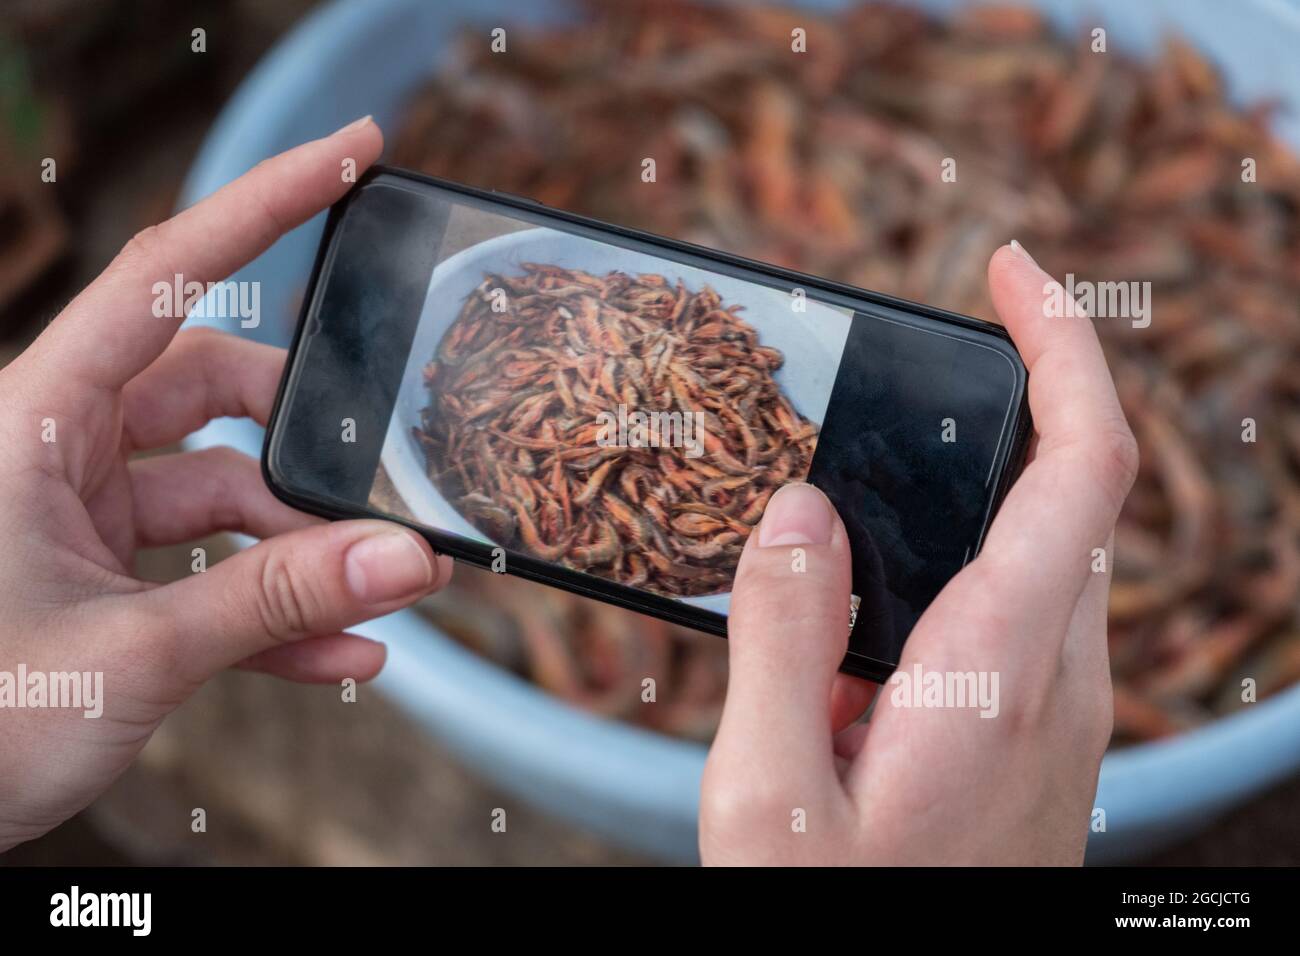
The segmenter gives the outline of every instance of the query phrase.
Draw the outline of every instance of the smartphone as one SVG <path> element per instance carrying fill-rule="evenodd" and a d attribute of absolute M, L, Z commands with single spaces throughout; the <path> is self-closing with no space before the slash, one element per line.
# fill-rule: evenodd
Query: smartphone
<path fill-rule="evenodd" d="M 1002 329 L 977 320 L 546 207 L 525 198 L 467 187 L 394 168 L 377 167 L 330 211 L 266 437 L 262 471 L 274 494 L 301 510 L 333 518 L 382 517 L 416 528 L 441 553 L 725 637 L 731 584 L 741 549 L 772 493 L 786 482 L 806 481 L 825 491 L 845 523 L 853 559 L 849 650 L 841 669 L 880 682 L 888 677 L 915 622 L 946 582 L 976 555 L 998 504 L 1021 464 L 1030 432 L 1024 365 Z"/>

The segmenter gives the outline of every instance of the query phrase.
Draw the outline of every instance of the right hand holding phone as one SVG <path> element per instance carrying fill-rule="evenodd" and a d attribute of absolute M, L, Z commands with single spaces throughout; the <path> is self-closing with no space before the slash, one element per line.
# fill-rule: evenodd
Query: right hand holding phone
<path fill-rule="evenodd" d="M 1029 463 L 1007 496 L 978 557 L 946 586 L 910 634 L 894 679 L 881 688 L 836 672 L 847 647 L 851 565 L 845 531 L 828 500 L 810 485 L 791 485 L 774 494 L 757 533 L 750 536 L 734 582 L 729 626 L 731 675 L 722 722 L 704 771 L 700 827 L 701 858 L 713 864 L 1076 864 L 1082 861 L 1101 758 L 1109 740 L 1113 718 L 1106 629 L 1114 525 L 1137 470 L 1137 453 L 1091 319 L 1046 317 L 1045 286 L 1052 282 L 1020 246 L 999 248 L 988 267 L 994 304 L 1030 370 L 1029 396 L 1036 432 Z M 971 706 L 909 686 L 925 674 L 954 688 L 967 674 L 995 691 L 993 706 Z M 879 691 L 870 723 L 853 723 Z M 1104 572 L 1094 555 L 1105 548 Z"/>

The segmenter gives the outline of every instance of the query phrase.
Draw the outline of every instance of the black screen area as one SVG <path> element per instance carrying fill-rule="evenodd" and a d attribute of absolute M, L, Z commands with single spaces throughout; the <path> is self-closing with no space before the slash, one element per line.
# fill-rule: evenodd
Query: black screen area
<path fill-rule="evenodd" d="M 280 486 L 312 499 L 354 504 L 366 501 L 396 393 L 450 208 L 426 192 L 401 183 L 380 182 L 366 186 L 363 200 L 349 204 L 346 214 L 336 219 L 296 347 L 273 434 L 268 463 Z"/>
<path fill-rule="evenodd" d="M 853 652 L 895 664 L 909 631 L 945 583 L 968 561 L 978 543 L 994 488 L 993 466 L 1013 407 L 1009 403 L 1015 389 L 1016 371 L 1007 354 L 977 342 L 860 312 L 852 323 L 808 480 L 825 491 L 840 513 L 849 536 L 854 562 L 853 589 L 860 601 L 851 643 Z"/>

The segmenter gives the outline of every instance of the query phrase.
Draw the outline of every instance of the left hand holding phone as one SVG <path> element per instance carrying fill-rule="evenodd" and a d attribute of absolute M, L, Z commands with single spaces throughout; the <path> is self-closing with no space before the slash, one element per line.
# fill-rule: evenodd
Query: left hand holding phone
<path fill-rule="evenodd" d="M 142 231 L 0 376 L 0 429 L 7 449 L 0 466 L 4 524 L 0 547 L 0 668 L 14 695 L 0 715 L 0 851 L 44 833 L 89 804 L 125 769 L 166 715 L 215 673 L 233 665 L 305 682 L 365 681 L 379 672 L 386 654 L 382 645 L 345 632 L 346 628 L 410 604 L 448 582 L 452 565 L 416 534 L 384 521 L 323 522 L 281 505 L 264 486 L 257 461 L 230 449 L 210 449 L 131 460 L 133 452 L 172 445 L 213 418 L 236 415 L 267 422 L 284 358 L 283 351 L 206 329 L 175 333 L 184 315 L 156 316 L 154 285 L 221 280 L 348 191 L 344 161 L 353 160 L 358 174 L 377 160 L 384 140 L 369 117 L 275 157 L 169 221 Z M 136 579 L 133 569 L 136 548 L 184 543 L 218 531 L 239 531 L 263 539 L 257 546 L 164 587 Z M 81 674 L 86 692 L 77 708 L 61 707 L 34 687 L 51 673 Z"/>

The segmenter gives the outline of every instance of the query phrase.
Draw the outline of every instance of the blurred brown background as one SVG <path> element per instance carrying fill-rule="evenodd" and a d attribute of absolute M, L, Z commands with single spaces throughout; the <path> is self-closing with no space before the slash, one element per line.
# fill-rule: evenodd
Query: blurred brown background
<path fill-rule="evenodd" d="M 6 863 L 565 864 L 646 862 L 527 809 L 473 777 L 377 693 L 362 687 L 358 704 L 343 706 L 336 688 L 280 684 L 258 675 L 229 673 L 205 688 L 166 722 L 137 764 L 94 806 L 56 831 L 1 858 Z M 309 0 L 198 0 L 182 5 L 160 0 L 16 0 L 0 14 L 0 52 L 6 120 L 0 144 L 4 255 L 0 257 L 0 362 L 21 350 L 76 291 L 92 278 L 135 231 L 168 215 L 204 134 L 240 80 L 277 38 L 313 5 Z M 1150 862 L 1290 864 L 1300 863 L 1300 778 L 1294 779 Z M 189 548 L 149 552 L 141 561 L 142 576 L 165 581 L 188 572 Z M 40 190 L 33 156 L 61 156 L 58 187 Z M 207 56 L 188 55 L 188 31 L 199 22 L 209 31 Z M 489 827 L 495 806 L 510 811 L 509 833 L 493 834 Z M 208 833 L 190 833 L 190 813 L 196 806 L 207 810 Z M 216 539 L 205 543 L 214 559 L 229 546 Z"/>

